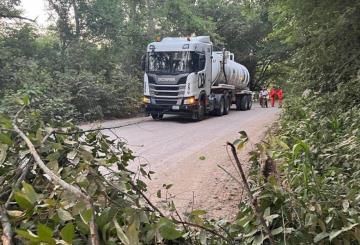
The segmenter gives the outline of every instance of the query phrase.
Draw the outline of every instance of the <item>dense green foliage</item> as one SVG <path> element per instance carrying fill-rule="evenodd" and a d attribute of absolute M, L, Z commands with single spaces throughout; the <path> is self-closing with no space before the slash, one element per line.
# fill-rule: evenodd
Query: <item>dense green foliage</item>
<path fill-rule="evenodd" d="M 8 215 L 17 242 L 25 241 L 70 244 L 87 244 L 89 236 L 89 217 L 94 214 L 101 242 L 112 244 L 155 244 L 159 242 L 170 244 L 269 244 L 270 240 L 248 200 L 244 200 L 239 206 L 238 216 L 233 222 L 209 221 L 203 218 L 205 211 L 197 210 L 183 218 L 185 222 L 174 219 L 176 209 L 171 202 L 167 204 L 169 216 L 164 216 L 143 197 L 146 187 L 140 178 L 150 178 L 151 174 L 141 168 L 139 176 L 127 170 L 127 164 L 134 156 L 120 139 L 112 140 L 97 132 L 80 132 L 66 120 L 72 119 L 76 121 L 128 116 L 139 111 L 142 86 L 138 63 L 147 43 L 159 35 L 210 35 L 218 48 L 226 46 L 253 72 L 253 83 L 278 84 L 284 87 L 286 96 L 285 107 L 277 128 L 270 135 L 267 143 L 258 145 L 252 156 L 252 167 L 249 171 L 250 186 L 260 211 L 271 231 L 276 244 L 360 244 L 359 216 L 360 148 L 360 100 L 358 94 L 360 90 L 360 1 L 320 1 L 304 0 L 242 1 L 210 0 L 190 1 L 184 0 L 110 1 L 91 1 L 49 0 L 50 8 L 56 13 L 57 23 L 44 32 L 38 31 L 31 22 L 0 23 L 0 162 L 0 211 Z M 76 200 L 70 193 L 51 181 L 34 163 L 27 147 L 14 129 L 8 115 L 13 116 L 25 103 L 26 109 L 17 122 L 32 142 L 47 166 L 67 182 L 82 189 L 93 200 L 93 210 L 85 209 L 82 200 Z M 19 1 L 2 1 L 0 5 L 0 19 L 21 19 L 21 13 L 15 8 Z M 27 162 L 31 167 L 20 186 L 16 184 Z M 45 136 L 54 125 L 60 127 L 42 143 Z"/>
<path fill-rule="evenodd" d="M 210 35 L 218 48 L 226 47 L 235 53 L 237 60 L 248 66 L 252 74 L 255 74 L 257 64 L 261 66 L 266 63 L 252 55 L 255 49 L 261 50 L 260 45 L 261 40 L 271 29 L 262 7 L 252 6 L 245 3 L 230 3 L 226 1 L 200 1 L 196 4 L 188 0 L 168 1 L 149 0 L 145 1 L 98 1 L 48 0 L 48 6 L 56 21 L 45 30 L 38 30 L 37 26 L 30 21 L 5 22 L 9 19 L 15 19 L 21 13 L 14 8 L 21 2 L 9 1 L 0 6 L 0 52 L 0 105 L 3 112 L 11 113 L 12 98 L 21 95 L 29 94 L 37 103 L 32 106 L 45 107 L 42 114 L 44 120 L 50 121 L 60 117 L 65 120 L 72 119 L 79 121 L 84 121 L 115 117 L 126 117 L 137 113 L 141 110 L 142 74 L 140 70 L 140 60 L 146 49 L 147 44 L 158 36 Z"/>
<path fill-rule="evenodd" d="M 360 3 L 355 1 L 288 1 L 277 1 L 270 6 L 271 20 L 276 28 L 268 37 L 268 41 L 281 40 L 281 46 L 291 51 L 291 56 L 272 64 L 270 70 L 282 68 L 287 74 L 289 81 L 286 85 L 288 95 L 275 137 L 270 135 L 267 144 L 259 144 L 252 157 L 253 163 L 250 175 L 253 184 L 252 188 L 277 244 L 356 244 L 360 243 L 359 214 L 360 210 L 359 199 L 359 173 L 360 156 L 358 150 L 360 146 L 360 102 L 357 93 L 360 89 L 359 64 L 360 46 Z M 252 210 L 249 203 L 244 202 L 240 206 L 240 211 L 235 226 L 244 235 L 246 244 L 259 244 L 268 239 Z"/>

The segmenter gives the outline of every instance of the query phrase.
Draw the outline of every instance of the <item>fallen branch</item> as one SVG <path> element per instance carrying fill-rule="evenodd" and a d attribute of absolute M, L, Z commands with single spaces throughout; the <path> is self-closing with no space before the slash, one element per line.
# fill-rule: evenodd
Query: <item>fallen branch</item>
<path fill-rule="evenodd" d="M 12 190 L 4 206 L 4 207 L 6 210 L 9 206 L 12 198 L 16 190 L 19 187 L 23 180 L 25 180 L 26 177 L 32 166 L 34 162 L 33 158 L 31 158 L 25 165 L 25 166 L 22 170 L 22 172 L 19 178 L 16 182 L 14 186 L 13 185 Z"/>
<path fill-rule="evenodd" d="M 140 120 L 142 121 L 130 123 L 116 126 L 110 127 L 97 128 L 93 129 L 84 130 L 80 130 L 69 132 L 62 132 L 61 129 L 57 129 L 53 131 L 53 133 L 61 135 L 68 135 L 81 134 L 93 132 L 96 132 L 104 130 L 109 130 L 116 129 L 129 126 L 136 125 L 144 122 L 148 120 Z"/>
<path fill-rule="evenodd" d="M 17 170 L 22 172 L 19 178 L 16 182 L 14 186 L 13 185 L 12 190 L 4 206 L 6 210 L 9 207 L 11 200 L 14 194 L 16 189 L 18 189 L 20 185 L 25 179 L 28 173 L 33 165 L 34 161 L 35 160 L 31 157 L 25 165 L 24 167 Z M 41 143 L 42 146 L 46 141 L 54 132 L 54 130 L 51 130 L 43 139 Z"/>
<path fill-rule="evenodd" d="M 43 172 L 49 176 L 52 181 L 59 185 L 65 190 L 75 195 L 78 199 L 86 202 L 87 208 L 93 210 L 93 214 L 91 219 L 89 222 L 90 236 L 90 240 L 92 245 L 99 245 L 99 240 L 96 227 L 94 210 L 92 205 L 91 198 L 80 190 L 80 189 L 64 181 L 47 167 L 36 150 L 35 147 L 28 137 L 23 133 L 17 125 L 17 119 L 19 115 L 25 107 L 23 107 L 16 115 L 13 121 L 13 128 L 25 142 L 30 152 L 33 157 L 35 162 Z"/>
<path fill-rule="evenodd" d="M 231 150 L 237 166 L 240 172 L 242 181 L 249 198 L 253 211 L 257 217 L 260 221 L 265 231 L 269 238 L 270 244 L 275 244 L 275 242 L 270 230 L 266 223 L 264 218 L 260 211 L 257 201 L 254 197 L 251 191 L 244 172 L 239 159 L 237 155 L 235 146 L 231 143 L 227 141 L 227 145 L 231 147 Z"/>

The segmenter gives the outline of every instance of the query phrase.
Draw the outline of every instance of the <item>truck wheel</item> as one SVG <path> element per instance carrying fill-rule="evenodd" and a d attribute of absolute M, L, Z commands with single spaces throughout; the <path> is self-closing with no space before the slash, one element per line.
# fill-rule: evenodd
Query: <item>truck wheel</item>
<path fill-rule="evenodd" d="M 227 115 L 229 112 L 231 104 L 230 98 L 228 97 L 227 96 L 225 102 L 224 115 Z"/>
<path fill-rule="evenodd" d="M 163 114 L 153 113 L 151 113 L 152 118 L 155 120 L 161 120 L 163 118 Z"/>
<path fill-rule="evenodd" d="M 252 104 L 252 96 L 250 95 L 246 96 L 248 97 L 248 101 L 247 110 L 251 110 Z"/>
<path fill-rule="evenodd" d="M 205 106 L 203 101 L 200 101 L 198 107 L 198 111 L 194 112 L 193 111 L 192 118 L 195 121 L 200 121 L 204 119 L 205 115 Z"/>
<path fill-rule="evenodd" d="M 241 97 L 236 97 L 236 109 L 237 111 L 241 110 Z"/>
<path fill-rule="evenodd" d="M 246 110 L 248 105 L 247 96 L 241 96 L 240 103 L 240 109 L 241 111 L 245 111 Z"/>
<path fill-rule="evenodd" d="M 224 115 L 225 107 L 225 102 L 224 97 L 221 97 L 219 107 L 220 108 L 216 109 L 215 114 L 218 116 L 220 116 Z"/>

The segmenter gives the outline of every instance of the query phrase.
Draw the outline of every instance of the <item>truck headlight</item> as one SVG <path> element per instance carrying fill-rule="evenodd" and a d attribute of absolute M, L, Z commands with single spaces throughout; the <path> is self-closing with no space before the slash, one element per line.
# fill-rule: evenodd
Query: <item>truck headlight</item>
<path fill-rule="evenodd" d="M 143 103 L 148 104 L 151 102 L 149 97 L 144 96 L 143 99 Z"/>
<path fill-rule="evenodd" d="M 190 105 L 195 103 L 196 101 L 195 97 L 192 96 L 192 97 L 185 98 L 184 101 L 184 105 Z"/>

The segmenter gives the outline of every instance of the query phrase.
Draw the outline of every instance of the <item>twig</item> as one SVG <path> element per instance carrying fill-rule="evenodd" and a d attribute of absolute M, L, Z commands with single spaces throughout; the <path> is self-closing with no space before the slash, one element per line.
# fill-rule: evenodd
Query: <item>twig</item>
<path fill-rule="evenodd" d="M 283 212 L 283 208 L 281 209 L 282 213 L 282 221 L 283 227 L 284 233 L 283 231 L 284 239 L 284 245 L 287 245 L 286 238 L 286 233 L 285 229 L 286 229 L 285 225 Z"/>
<path fill-rule="evenodd" d="M 85 130 L 81 130 L 70 132 L 63 132 L 59 130 L 55 130 L 54 132 L 55 134 L 66 135 L 81 134 L 91 132 L 95 132 L 103 130 L 108 130 L 120 128 L 133 125 L 136 125 L 146 121 L 147 120 L 142 120 L 142 121 L 131 123 L 126 124 L 112 127 L 107 127 L 92 129 Z"/>
<path fill-rule="evenodd" d="M 1 237 L 2 243 L 4 245 L 11 245 L 13 244 L 12 241 L 13 232 L 12 231 L 11 224 L 7 215 L 6 210 L 3 206 L 0 206 L 0 221 L 2 225 L 3 233 Z"/>
<path fill-rule="evenodd" d="M 221 234 L 214 230 L 201 225 L 199 225 L 197 224 L 184 221 L 180 221 L 175 219 L 172 219 L 173 222 L 180 224 L 186 225 L 197 228 L 204 230 L 218 237 L 219 237 L 224 240 L 230 242 L 230 239 L 227 238 Z"/>
<path fill-rule="evenodd" d="M 175 212 L 180 221 L 183 222 L 182 218 L 179 213 L 177 209 L 175 207 Z M 188 232 L 188 230 L 186 226 L 184 225 L 186 224 L 182 224 L 185 231 Z"/>
<path fill-rule="evenodd" d="M 274 238 L 273 237 L 269 228 L 266 224 L 265 220 L 259 209 L 256 198 L 255 199 L 251 191 L 244 172 L 239 159 L 237 155 L 235 146 L 229 142 L 226 143 L 231 147 L 231 150 L 236 163 L 241 175 L 242 181 L 246 190 L 253 210 L 255 214 L 260 221 L 266 232 L 269 238 L 270 244 L 275 244 Z"/>
<path fill-rule="evenodd" d="M 41 144 L 42 145 L 46 142 L 49 137 L 55 132 L 55 129 L 51 129 L 48 133 L 49 134 L 45 135 L 46 136 L 42 139 Z"/>
<path fill-rule="evenodd" d="M 17 112 L 15 117 L 13 121 L 13 128 L 25 142 L 37 165 L 41 168 L 43 172 L 49 176 L 52 181 L 59 185 L 65 190 L 75 195 L 79 200 L 83 200 L 86 202 L 87 208 L 94 210 L 91 202 L 91 198 L 80 190 L 80 189 L 64 181 L 47 167 L 36 150 L 33 144 L 27 136 L 22 132 L 17 125 L 17 119 L 19 115 L 26 107 L 22 107 L 22 109 Z M 95 213 L 93 213 L 92 217 L 89 222 L 90 236 L 90 240 L 92 245 L 99 245 L 99 241 L 95 221 Z"/>
<path fill-rule="evenodd" d="M 221 169 L 227 174 L 234 180 L 242 187 L 244 185 L 237 179 L 229 172 L 223 167 L 220 165 L 216 165 Z"/>
<path fill-rule="evenodd" d="M 34 159 L 31 157 L 27 163 L 26 163 L 24 168 L 21 170 L 22 172 L 19 178 L 16 182 L 14 186 L 13 185 L 12 190 L 4 206 L 6 210 L 9 207 L 11 200 L 14 194 L 16 189 L 19 187 L 23 180 L 25 180 L 26 177 L 34 162 Z M 51 130 L 43 139 L 41 143 L 41 145 L 43 145 L 49 137 L 53 134 L 54 130 Z"/>
<path fill-rule="evenodd" d="M 22 170 L 22 172 L 19 178 L 16 182 L 12 188 L 12 190 L 4 206 L 4 207 L 6 210 L 9 206 L 12 198 L 17 188 L 19 187 L 23 180 L 25 180 L 26 177 L 34 162 L 33 158 L 31 157 Z"/>
<path fill-rule="evenodd" d="M 133 187 L 131 188 L 134 188 L 136 192 L 142 196 L 145 200 L 152 208 L 154 210 L 159 213 L 161 217 L 165 217 L 165 215 L 155 206 L 143 192 L 137 188 L 137 186 L 131 181 L 127 182 Z"/>

